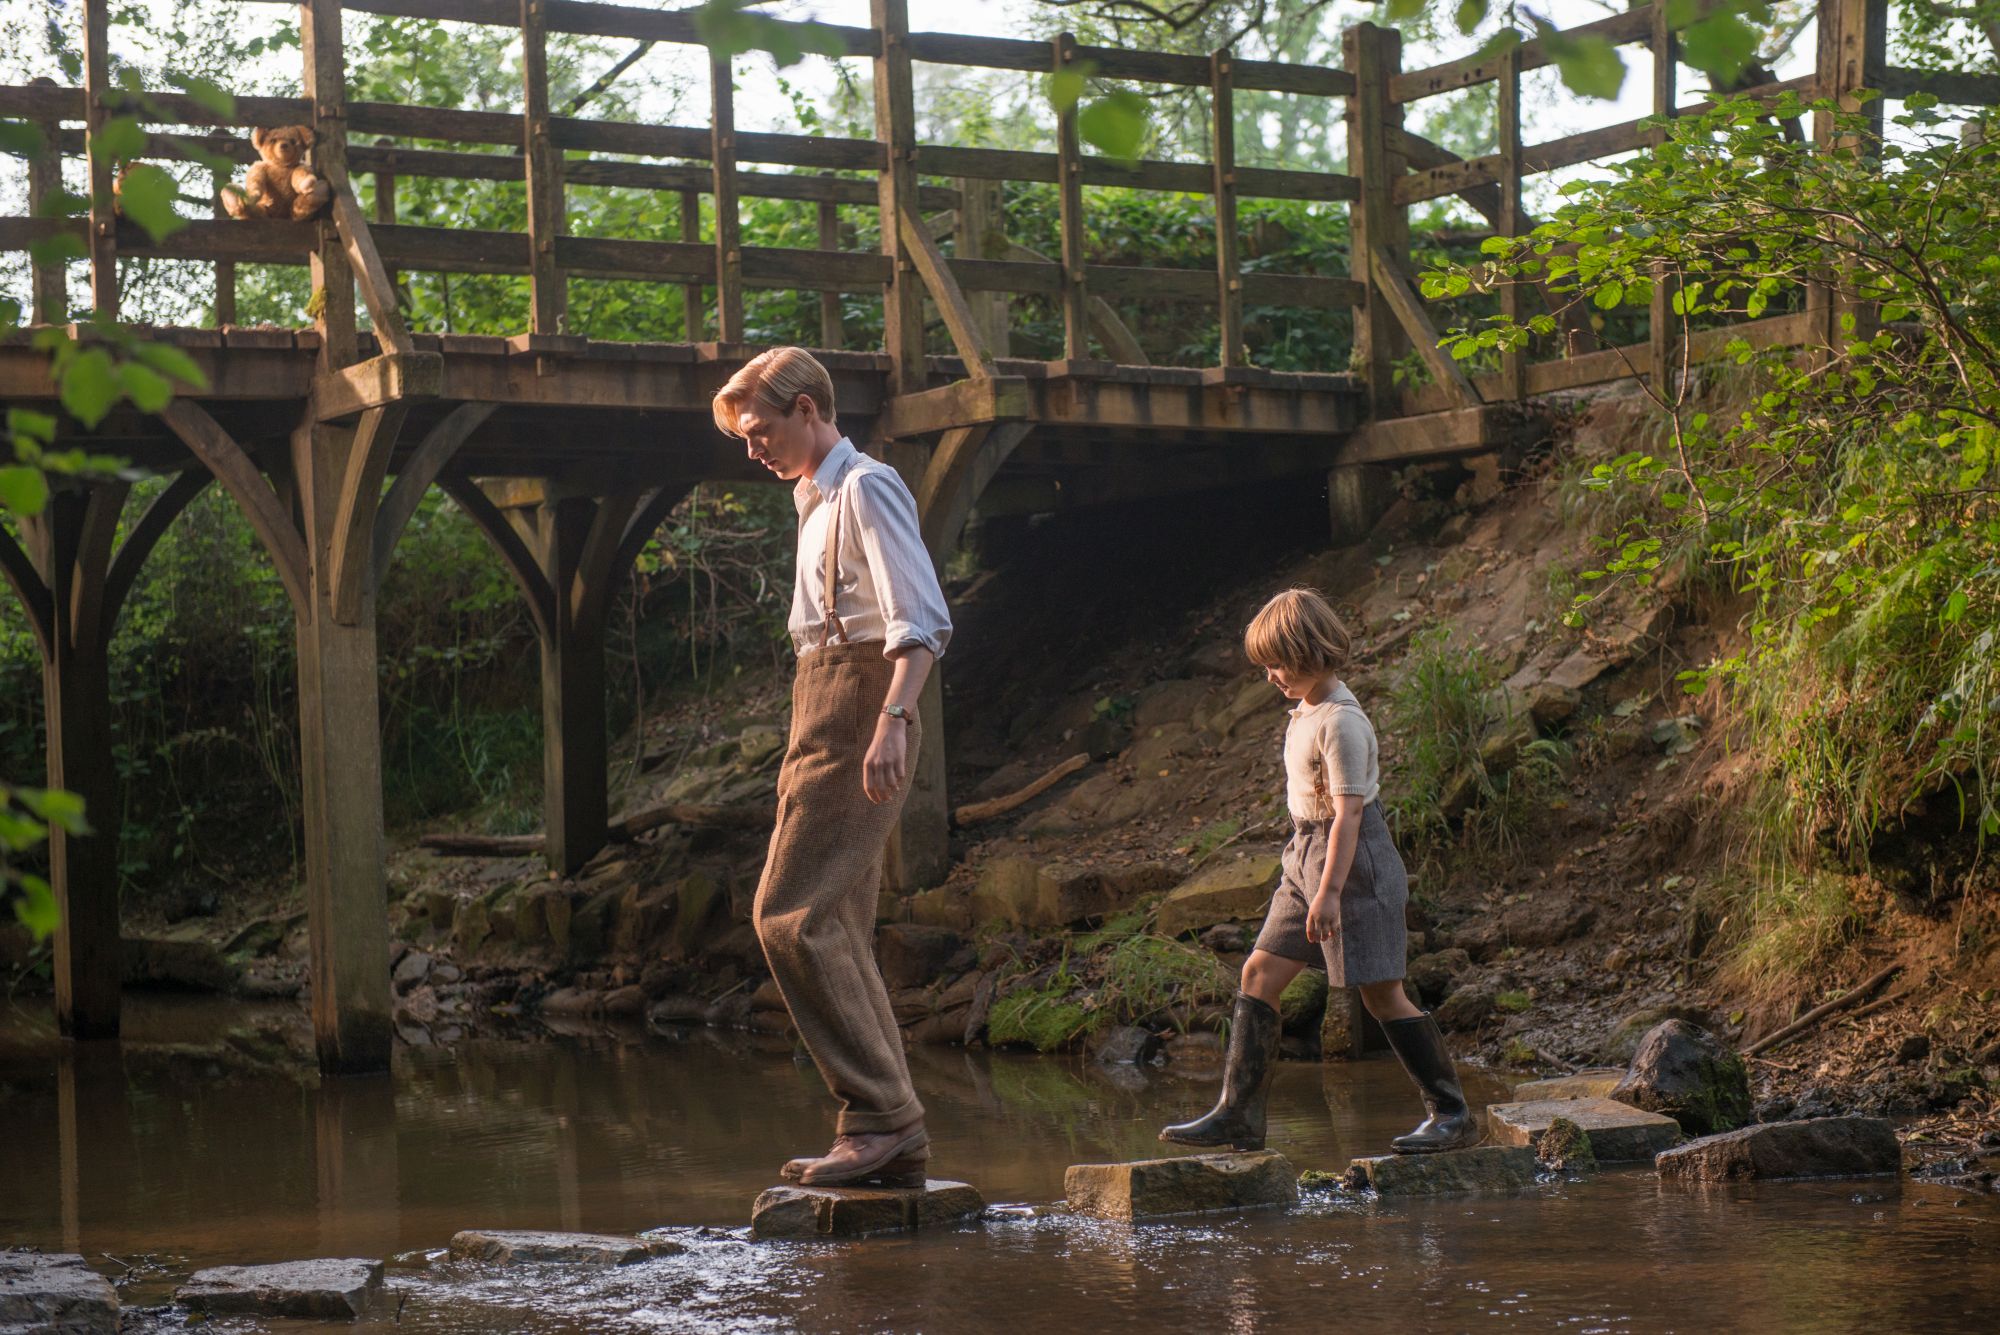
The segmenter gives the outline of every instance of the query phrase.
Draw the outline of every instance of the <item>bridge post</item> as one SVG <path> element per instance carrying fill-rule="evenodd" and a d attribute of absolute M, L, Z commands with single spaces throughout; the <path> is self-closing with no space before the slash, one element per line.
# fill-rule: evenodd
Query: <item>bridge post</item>
<path fill-rule="evenodd" d="M 993 180 L 962 178 L 955 181 L 961 201 L 955 237 L 956 254 L 961 258 L 1004 260 L 1008 258 L 1001 182 Z M 968 301 L 989 350 L 996 359 L 1010 355 L 1010 315 L 1008 294 L 996 291 L 967 293 Z"/>
<path fill-rule="evenodd" d="M 119 290 L 116 260 L 113 162 L 103 141 L 110 112 L 104 101 L 111 90 L 108 66 L 108 22 L 109 0 L 83 0 L 85 135 L 89 195 L 88 240 L 93 308 L 98 317 L 115 320 L 118 316 Z"/>
<path fill-rule="evenodd" d="M 1818 0 L 1817 97 L 1833 101 L 1840 112 L 1866 114 L 1871 133 L 1878 139 L 1883 130 L 1884 99 L 1863 103 L 1854 94 L 1876 81 L 1886 47 L 1887 0 Z M 1858 303 L 1843 298 L 1823 279 L 1808 284 L 1807 309 L 1813 335 L 1826 348 L 1838 348 L 1851 339 L 1865 339 L 1871 336 L 1868 310 Z M 1853 135 L 1842 134 L 1829 113 L 1814 112 L 1812 137 L 1822 149 L 1867 150 Z M 1843 316 L 1854 318 L 1852 333 L 1842 329 Z"/>
<path fill-rule="evenodd" d="M 541 570 L 554 595 L 552 623 L 540 638 L 543 711 L 545 858 L 550 869 L 566 876 L 577 871 L 605 844 L 609 821 L 606 659 L 601 599 L 574 597 L 583 550 L 599 505 L 585 496 L 545 500 L 535 512 Z"/>
<path fill-rule="evenodd" d="M 567 284 L 556 258 L 557 237 L 563 232 L 565 207 L 561 156 L 551 143 L 548 69 L 546 47 L 545 0 L 520 0 L 520 25 L 522 30 L 524 95 L 523 144 L 530 257 L 530 332 L 551 335 L 562 332 L 567 318 Z"/>
<path fill-rule="evenodd" d="M 50 118 L 37 123 L 44 142 L 28 163 L 29 211 L 36 217 L 45 216 L 45 209 L 62 190 L 62 155 L 58 137 L 61 127 L 60 119 Z M 32 319 L 34 323 L 48 325 L 66 323 L 69 317 L 65 267 L 62 260 L 32 260 Z M 31 81 L 34 85 L 53 89 L 57 86 L 52 79 L 42 77 Z"/>
<path fill-rule="evenodd" d="M 1371 417 L 1392 416 L 1396 408 L 1395 363 L 1411 346 L 1376 275 L 1372 256 L 1380 249 L 1394 262 L 1394 272 L 1406 272 L 1409 248 L 1407 208 L 1394 203 L 1393 188 L 1405 165 L 1403 155 L 1392 146 L 1395 131 L 1401 130 L 1402 110 L 1391 98 L 1391 81 L 1401 66 L 1401 33 L 1363 22 L 1342 33 L 1346 65 L 1357 81 L 1348 116 L 1349 172 L 1360 181 L 1360 199 L 1350 207 L 1351 277 L 1363 287 L 1362 304 L 1354 309 L 1354 361 L 1368 395 Z"/>

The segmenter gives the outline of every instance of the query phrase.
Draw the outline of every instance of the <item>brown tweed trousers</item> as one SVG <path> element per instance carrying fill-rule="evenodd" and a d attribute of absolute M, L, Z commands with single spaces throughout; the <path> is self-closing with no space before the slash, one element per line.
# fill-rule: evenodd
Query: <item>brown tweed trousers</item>
<path fill-rule="evenodd" d="M 869 801 L 862 787 L 863 761 L 894 671 L 881 642 L 828 643 L 798 659 L 789 745 L 778 779 L 776 825 L 753 909 L 753 921 L 773 976 L 801 1038 L 841 1108 L 836 1131 L 841 1135 L 897 1130 L 924 1115 L 909 1078 L 901 1036 L 875 957 L 874 940 L 884 849 L 909 789 L 880 805 Z M 915 716 L 906 723 L 911 772 L 921 741 Z"/>

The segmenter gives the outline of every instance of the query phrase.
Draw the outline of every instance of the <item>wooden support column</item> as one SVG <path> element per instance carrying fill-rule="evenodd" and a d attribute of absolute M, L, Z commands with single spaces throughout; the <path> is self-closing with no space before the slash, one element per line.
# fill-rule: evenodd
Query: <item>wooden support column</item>
<path fill-rule="evenodd" d="M 1215 215 L 1218 282 L 1219 365 L 1226 367 L 1243 366 L 1247 360 L 1243 343 L 1243 309 L 1238 236 L 1233 97 L 1233 55 L 1227 48 L 1215 51 L 1210 59 L 1213 132 L 1213 204 Z"/>
<path fill-rule="evenodd" d="M 321 421 L 317 400 L 336 373 L 358 361 L 353 253 L 367 263 L 374 256 L 347 177 L 346 104 L 340 6 L 336 0 L 306 0 L 301 15 L 306 93 L 316 134 L 315 164 L 333 187 L 347 239 L 332 215 L 319 220 L 312 281 L 325 294 L 317 324 L 321 340 L 314 400 L 291 437 L 290 462 L 303 531 L 295 533 L 300 568 L 295 603 L 299 682 L 301 785 L 315 1039 L 323 1073 L 386 1070 L 393 1040 L 382 814 L 375 592 L 368 552 L 387 456 L 402 409 L 372 408 L 353 426 Z M 391 300 L 373 313 L 385 350 L 403 334 Z M 371 306 L 381 299 L 378 274 L 370 274 Z M 255 475 L 235 491 L 242 504 Z"/>
<path fill-rule="evenodd" d="M 29 212 L 36 217 L 48 216 L 62 190 L 62 157 L 59 144 L 60 120 L 52 118 L 37 123 L 43 143 L 28 165 Z M 62 261 L 32 261 L 32 321 L 38 324 L 62 324 L 68 322 L 69 316 L 65 269 Z M 32 81 L 34 86 L 56 88 L 54 81 L 44 77 Z"/>
<path fill-rule="evenodd" d="M 213 319 L 216 327 L 223 328 L 236 324 L 237 316 L 237 275 L 235 261 L 217 260 L 214 265 L 215 298 Z M 229 217 L 222 203 L 219 186 L 212 205 L 212 217 L 219 223 L 226 223 Z"/>
<path fill-rule="evenodd" d="M 389 171 L 377 171 L 374 176 L 374 223 L 379 226 L 393 226 L 397 220 L 397 175 Z M 408 306 L 408 294 L 403 285 L 401 273 L 394 267 L 384 265 L 384 275 L 399 307 Z M 394 140 L 382 136 L 375 141 L 377 147 L 388 148 L 393 146 Z"/>
<path fill-rule="evenodd" d="M 1521 236 L 1525 224 L 1521 171 L 1520 60 L 1518 46 L 1502 54 L 1497 85 L 1497 149 L 1501 162 L 1500 188 L 1501 200 L 1496 230 L 1505 237 Z M 1513 402 L 1524 398 L 1527 348 L 1502 351 L 1500 359 L 1500 398 Z M 1499 288 L 1500 312 L 1512 322 L 1521 320 L 1521 289 L 1518 282 L 1507 282 Z"/>
<path fill-rule="evenodd" d="M 1833 101 L 1842 112 L 1866 114 L 1870 137 L 1879 140 L 1883 127 L 1883 100 L 1878 98 L 1864 105 L 1854 94 L 1874 81 L 1886 51 L 1887 0 L 1818 0 L 1817 97 Z M 1833 350 L 1852 340 L 1871 336 L 1869 312 L 1836 291 L 1823 279 L 1808 286 L 1807 309 L 1814 337 Z M 1842 133 L 1829 113 L 1814 112 L 1813 137 L 1822 148 L 1867 152 L 1875 148 L 1856 136 Z M 1854 328 L 1851 333 L 1842 328 L 1844 317 L 1853 317 Z"/>
<path fill-rule="evenodd" d="M 1349 172 L 1360 181 L 1361 198 L 1350 207 L 1351 276 L 1363 285 L 1363 298 L 1354 315 L 1354 360 L 1368 394 L 1371 416 L 1393 416 L 1398 402 L 1393 376 L 1395 363 L 1409 348 L 1391 300 L 1375 277 L 1374 256 L 1379 252 L 1392 261 L 1392 272 L 1406 270 L 1409 244 L 1406 208 L 1393 203 L 1393 185 L 1403 171 L 1403 158 L 1391 148 L 1391 132 L 1401 130 L 1402 109 L 1390 99 L 1390 84 L 1401 65 L 1401 33 L 1364 22 L 1346 30 L 1343 39 L 1347 67 L 1357 82 L 1348 109 Z"/>
<path fill-rule="evenodd" d="M 1672 369 L 1677 360 L 1679 322 L 1673 311 L 1673 277 L 1663 265 L 1655 269 L 1653 293 L 1650 300 L 1648 345 L 1649 373 L 1654 391 L 1671 402 L 1679 396 Z M 1678 40 L 1668 21 L 1671 6 L 1662 0 L 1652 6 L 1651 50 L 1653 59 L 1652 113 L 1660 117 L 1672 117 L 1677 107 Z M 1652 146 L 1657 147 L 1667 140 L 1667 132 L 1663 127 L 1651 133 Z M 1518 61 L 1518 51 L 1511 53 Z"/>
<path fill-rule="evenodd" d="M 108 0 L 83 0 L 85 137 L 90 204 L 88 241 L 93 307 L 98 316 L 114 320 L 118 317 L 119 293 L 115 246 L 114 165 L 103 143 L 106 124 L 110 117 L 105 101 L 110 89 L 108 45 Z"/>
<path fill-rule="evenodd" d="M 119 841 L 123 800 L 113 745 L 107 649 L 119 609 L 160 534 L 207 480 L 199 471 L 180 476 L 154 499 L 113 554 L 119 519 L 129 488 L 123 481 L 57 490 L 41 515 L 21 521 L 32 557 L 0 529 L 0 572 L 16 590 L 41 654 L 47 735 L 47 785 L 77 794 L 84 802 L 88 833 L 73 836 L 59 827 L 50 829 L 50 883 L 60 914 L 53 961 L 58 1023 L 61 1033 L 76 1038 L 116 1037 L 120 1020 Z"/>
<path fill-rule="evenodd" d="M 730 59 L 724 56 L 711 58 L 712 143 L 711 150 L 715 227 L 718 339 L 725 343 L 740 343 L 744 337 L 744 307 L 739 209 L 738 205 L 736 137 L 733 104 L 733 73 Z"/>
<path fill-rule="evenodd" d="M 551 143 L 548 74 L 546 51 L 546 0 L 520 0 L 519 10 L 523 44 L 524 106 L 523 133 L 530 262 L 530 333 L 555 334 L 563 332 L 566 321 L 566 278 L 556 264 L 555 251 L 565 212 L 561 157 Z"/>
<path fill-rule="evenodd" d="M 688 342 L 700 342 L 705 340 L 704 300 L 703 287 L 699 282 L 686 282 L 682 286 L 684 336 Z M 679 219 L 681 240 L 692 245 L 701 241 L 700 209 L 700 194 L 693 189 L 679 192 Z"/>
<path fill-rule="evenodd" d="M 1006 234 L 1001 181 L 964 178 L 955 181 L 961 201 L 954 241 L 958 258 L 1004 260 L 1010 258 Z M 995 358 L 1010 356 L 1009 294 L 995 291 L 966 294 L 975 319 L 981 327 L 986 345 Z"/>
<path fill-rule="evenodd" d="M 881 35 L 882 53 L 875 61 L 874 80 L 876 137 L 883 145 L 887 160 L 878 187 L 882 251 L 890 259 L 891 275 L 884 296 L 884 345 L 891 362 L 888 390 L 891 396 L 919 392 L 927 387 L 923 329 L 923 292 L 909 250 L 911 239 L 902 220 L 918 216 L 915 124 L 907 0 L 871 0 L 872 24 Z"/>
<path fill-rule="evenodd" d="M 844 345 L 842 294 L 834 291 L 823 291 L 819 294 L 820 312 L 820 346 L 827 349 L 841 349 Z M 817 206 L 818 246 L 822 251 L 835 251 L 841 249 L 841 240 L 838 207 L 832 200 L 821 200 Z"/>
<path fill-rule="evenodd" d="M 1058 113 L 1058 165 L 1059 221 L 1064 282 L 1060 302 L 1063 317 L 1065 358 L 1082 361 L 1089 358 L 1088 319 L 1089 296 L 1086 277 L 1082 189 L 1082 163 L 1076 104 Z M 1058 71 L 1073 67 L 1077 59 L 1075 35 L 1064 31 L 1054 39 L 1054 68 Z"/>

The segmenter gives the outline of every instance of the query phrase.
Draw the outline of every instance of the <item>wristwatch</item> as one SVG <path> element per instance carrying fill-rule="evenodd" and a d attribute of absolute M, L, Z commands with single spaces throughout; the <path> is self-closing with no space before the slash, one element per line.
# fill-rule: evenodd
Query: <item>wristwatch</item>
<path fill-rule="evenodd" d="M 881 712 L 893 718 L 906 722 L 913 716 L 910 711 L 900 704 L 889 704 L 884 706 Z"/>

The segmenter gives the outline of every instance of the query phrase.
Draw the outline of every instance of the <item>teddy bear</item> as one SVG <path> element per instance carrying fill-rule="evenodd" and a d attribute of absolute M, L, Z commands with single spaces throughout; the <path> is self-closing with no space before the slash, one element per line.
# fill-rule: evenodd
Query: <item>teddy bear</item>
<path fill-rule="evenodd" d="M 255 128 L 250 136 L 262 159 L 250 167 L 242 186 L 228 185 L 222 191 L 223 206 L 232 218 L 308 220 L 320 212 L 331 200 L 331 185 L 307 165 L 307 156 L 316 138 L 310 126 L 297 125 L 273 129 Z"/>

